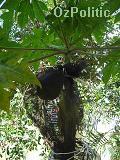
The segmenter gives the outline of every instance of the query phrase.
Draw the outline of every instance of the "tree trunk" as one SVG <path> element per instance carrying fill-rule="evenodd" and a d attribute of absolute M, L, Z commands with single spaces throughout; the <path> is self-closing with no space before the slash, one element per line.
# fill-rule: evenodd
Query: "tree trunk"
<path fill-rule="evenodd" d="M 58 144 L 58 146 L 55 146 L 59 148 L 58 151 L 58 153 L 65 153 L 60 156 L 56 157 L 57 158 L 59 157 L 60 160 L 68 160 L 66 159 L 71 158 L 71 160 L 74 160 L 75 143 L 75 139 L 77 127 L 80 123 L 79 124 L 79 119 L 83 120 L 80 117 L 79 111 L 80 109 L 80 98 L 75 92 L 74 81 L 70 79 L 66 79 L 65 88 L 64 88 L 61 100 L 59 106 L 60 109 L 58 118 L 59 120 L 59 126 L 61 133 L 62 138 L 63 136 L 63 142 L 58 143 L 61 144 L 60 148 Z M 71 152 L 73 153 L 68 153 Z M 83 110 L 81 111 L 83 112 Z M 83 113 L 81 114 L 83 115 Z"/>

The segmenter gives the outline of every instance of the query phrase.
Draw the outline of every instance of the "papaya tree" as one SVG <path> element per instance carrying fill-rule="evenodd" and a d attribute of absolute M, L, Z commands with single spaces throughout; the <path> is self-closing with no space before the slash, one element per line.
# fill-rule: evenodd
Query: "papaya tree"
<path fill-rule="evenodd" d="M 24 86 L 25 100 L 25 106 L 29 116 L 38 127 L 43 135 L 47 138 L 54 153 L 54 157 L 63 160 L 70 159 L 74 159 L 75 154 L 79 153 L 82 160 L 86 156 L 85 151 L 85 142 L 78 138 L 76 132 L 81 131 L 82 133 L 82 121 L 84 113 L 84 108 L 82 102 L 82 98 L 77 83 L 78 80 L 85 81 L 90 79 L 91 81 L 96 82 L 103 81 L 106 85 L 113 78 L 118 84 L 120 76 L 120 47 L 119 32 L 120 15 L 119 10 L 120 2 L 117 0 L 112 1 L 106 0 L 87 1 L 71 0 L 46 0 L 18 0 L 14 1 L 10 0 L 5 1 L 1 0 L 0 3 L 1 24 L 0 35 L 1 35 L 0 42 L 0 108 L 8 112 L 10 104 L 10 98 L 13 96 L 15 88 L 20 84 Z M 82 146 L 84 151 L 78 152 L 76 148 L 76 144 Z M 87 159 L 92 158 L 88 154 Z M 95 156 L 98 153 L 94 150 Z M 115 32 L 116 29 L 117 35 Z"/>

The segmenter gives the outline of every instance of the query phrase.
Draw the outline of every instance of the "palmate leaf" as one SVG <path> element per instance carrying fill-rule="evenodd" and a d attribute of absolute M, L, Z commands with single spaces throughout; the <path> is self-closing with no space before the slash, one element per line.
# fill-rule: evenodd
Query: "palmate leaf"
<path fill-rule="evenodd" d="M 34 2 L 30 3 L 30 1 L 22 0 L 20 3 L 20 4 L 17 10 L 18 14 L 18 22 L 21 27 L 23 27 L 28 23 L 29 19 L 34 20 L 36 18 L 37 18 L 34 12 L 33 3 Z M 37 1 L 36 2 L 37 4 Z"/>
<path fill-rule="evenodd" d="M 2 13 L 4 14 L 1 15 L 1 19 L 3 19 L 3 28 L 8 35 L 9 33 L 9 32 L 13 24 L 14 20 L 13 16 L 14 18 L 14 12 L 17 8 L 19 4 L 20 1 L 18 0 L 14 0 L 14 2 L 11 0 L 6 0 L 5 2 L 4 0 L 3 6 L 2 4 L 1 9 L 5 10 L 4 9 L 7 11 Z"/>
<path fill-rule="evenodd" d="M 3 96 L 0 96 L 1 99 L 1 103 L 0 104 L 1 109 L 8 110 L 7 108 L 9 105 L 8 100 L 9 102 L 9 97 L 10 95 L 8 91 L 4 90 L 6 87 L 9 91 L 9 89 L 15 89 L 15 84 L 19 83 L 24 85 L 26 83 L 35 84 L 40 85 L 40 84 L 36 77 L 30 70 L 28 66 L 24 61 L 20 62 L 20 58 L 22 58 L 22 54 L 14 52 L 13 53 L 7 52 L 1 52 L 0 55 L 0 95 L 2 94 L 6 97 L 2 98 L 1 97 Z M 3 93 L 4 91 L 4 95 Z M 3 99 L 3 102 L 2 100 Z"/>
<path fill-rule="evenodd" d="M 23 27 L 28 23 L 30 19 L 32 20 L 37 19 L 41 21 L 39 22 L 44 21 L 45 18 L 44 11 L 47 11 L 47 7 L 44 2 L 37 0 L 31 0 L 33 1 L 27 0 L 20 0 L 22 1 L 16 0 L 13 3 L 13 0 L 6 0 L 6 1 L 1 8 L 4 9 L 6 9 L 10 12 L 4 13 L 2 19 L 3 17 L 5 23 L 6 23 L 5 27 L 6 26 L 7 28 L 7 23 L 10 21 L 9 25 L 8 26 L 11 26 L 12 25 L 12 21 L 13 17 L 17 19 L 18 24 L 22 27 Z M 14 17 L 14 16 L 13 12 L 17 16 Z M 9 16 L 9 20 L 7 20 L 8 18 Z M 5 16 L 9 15 L 8 16 L 8 17 Z M 9 28 L 10 30 L 10 27 Z"/>
<path fill-rule="evenodd" d="M 29 69 L 27 65 L 22 63 L 20 64 L 13 65 L 1 64 L 0 62 L 0 75 L 1 77 L 5 77 L 5 80 L 10 83 L 11 82 L 13 81 L 18 82 L 22 84 L 25 84 L 26 82 L 30 83 L 39 84 L 37 81 L 37 80 L 30 70 Z"/>
<path fill-rule="evenodd" d="M 24 83 L 28 82 L 29 83 L 39 84 L 39 82 L 37 80 L 35 75 L 33 74 L 32 73 L 28 67 L 28 65 L 24 62 L 22 61 L 21 63 L 20 61 L 23 56 L 21 56 L 25 53 L 20 54 L 22 53 L 16 52 L 3 52 L 1 53 L 0 54 L 0 77 L 7 77 L 5 78 L 9 81 L 12 80 L 10 81 L 15 81 L 23 84 Z"/>

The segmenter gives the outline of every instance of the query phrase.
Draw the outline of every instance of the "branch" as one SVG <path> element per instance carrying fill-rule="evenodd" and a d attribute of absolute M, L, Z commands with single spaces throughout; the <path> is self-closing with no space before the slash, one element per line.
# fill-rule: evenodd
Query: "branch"
<path fill-rule="evenodd" d="M 56 52 L 45 56 L 43 56 L 39 58 L 38 58 L 28 61 L 28 63 L 32 63 L 45 59 L 56 55 L 65 54 L 65 52 Z"/>
<path fill-rule="evenodd" d="M 0 47 L 0 49 L 11 50 L 18 50 L 31 51 L 57 51 L 61 52 L 64 51 L 56 48 L 26 48 L 12 47 Z"/>
<path fill-rule="evenodd" d="M 7 47 L 0 47 L 0 49 L 11 50 L 22 50 L 26 51 L 33 50 L 31 51 L 36 50 L 37 50 L 41 51 L 39 50 L 44 51 L 54 51 L 56 52 L 45 56 L 43 56 L 39 58 L 38 58 L 28 61 L 28 63 L 34 63 L 34 62 L 42 60 L 53 56 L 62 54 L 66 54 L 68 51 L 58 49 L 54 48 L 21 48 Z M 75 54 L 73 52 L 81 51 L 92 50 L 120 50 L 120 46 L 111 46 L 107 47 L 88 47 L 78 48 L 72 49 L 68 52 L 71 54 Z"/>
<path fill-rule="evenodd" d="M 0 49 L 11 50 L 17 50 L 32 51 L 56 51 L 64 53 L 66 53 L 66 51 L 62 49 L 52 48 L 25 48 L 11 47 L 0 47 Z M 109 47 L 105 46 L 107 47 L 88 47 L 74 48 L 70 50 L 69 51 L 69 52 L 78 51 L 94 50 L 120 50 L 120 46 L 107 46 Z"/>
<path fill-rule="evenodd" d="M 104 50 L 120 50 L 120 46 L 107 46 L 109 47 L 105 46 L 107 47 L 85 47 L 79 48 L 75 48 L 69 51 L 71 52 L 76 51 L 80 51 L 93 50 L 101 50 L 99 51 Z"/>
<path fill-rule="evenodd" d="M 57 17 L 59 28 L 60 26 L 60 29 L 63 39 L 65 45 L 67 49 L 68 51 L 69 49 L 69 47 L 68 42 L 63 30 L 62 24 L 60 18 L 61 17 Z M 56 0 L 53 0 L 54 6 L 57 7 L 57 4 Z M 60 37 L 61 39 L 61 36 Z"/>

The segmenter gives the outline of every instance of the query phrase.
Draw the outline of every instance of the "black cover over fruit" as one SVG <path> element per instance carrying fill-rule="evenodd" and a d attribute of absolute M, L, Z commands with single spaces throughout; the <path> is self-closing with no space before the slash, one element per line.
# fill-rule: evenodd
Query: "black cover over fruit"
<path fill-rule="evenodd" d="M 68 63 L 64 65 L 58 65 L 54 68 L 52 67 L 48 69 L 48 68 L 43 72 L 39 72 L 37 76 L 37 77 L 40 82 L 43 88 L 37 87 L 37 93 L 41 99 L 46 100 L 52 100 L 58 97 L 63 87 L 63 83 L 66 86 L 68 86 L 70 87 L 67 88 L 71 88 L 72 85 L 73 78 L 76 78 L 80 76 L 81 72 L 85 67 L 86 69 L 86 63 L 84 59 L 81 60 L 81 61 L 74 63 Z"/>
<path fill-rule="evenodd" d="M 74 63 L 68 63 L 64 65 L 64 67 L 66 74 L 72 77 L 73 78 L 78 78 L 80 75 L 82 70 L 86 68 L 86 61 L 83 59 L 78 62 Z"/>
<path fill-rule="evenodd" d="M 37 77 L 40 82 L 42 86 L 42 88 L 38 87 L 37 88 L 37 92 L 40 98 L 44 100 L 52 100 L 58 97 L 63 86 L 64 76 L 62 71 L 52 68 L 44 72 L 39 72 L 39 75 L 38 73 Z"/>

